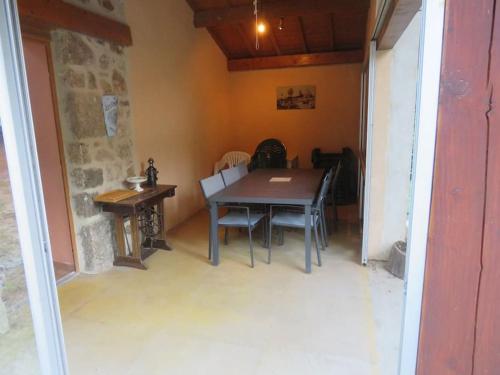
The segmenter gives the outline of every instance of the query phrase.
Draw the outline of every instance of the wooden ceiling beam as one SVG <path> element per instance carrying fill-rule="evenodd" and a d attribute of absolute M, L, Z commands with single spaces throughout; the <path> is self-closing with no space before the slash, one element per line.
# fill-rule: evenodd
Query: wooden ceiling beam
<path fill-rule="evenodd" d="M 343 64 L 361 63 L 363 60 L 363 50 L 354 50 L 352 51 L 344 51 L 306 54 L 273 56 L 265 57 L 260 57 L 241 59 L 233 59 L 228 60 L 228 71 L 239 71 L 265 69 L 272 69 L 292 67 L 298 67 L 322 65 Z"/>
<path fill-rule="evenodd" d="M 303 52 L 307 54 L 309 51 L 306 38 L 306 35 L 303 22 L 302 17 L 299 16 L 298 19 L 299 27 L 300 31 L 299 35 L 300 37 L 303 50 Z"/>
<path fill-rule="evenodd" d="M 271 40 L 273 47 L 277 55 L 281 55 L 282 54 L 281 49 L 280 47 L 274 31 L 272 27 L 270 27 L 269 32 L 269 36 Z"/>
<path fill-rule="evenodd" d="M 313 14 L 337 13 L 365 13 L 369 7 L 370 0 L 278 0 L 268 3 L 263 3 L 260 12 L 260 16 L 268 20 L 283 17 L 296 17 Z M 194 18 L 194 24 L 196 28 L 211 27 L 219 25 L 249 21 L 253 19 L 253 4 L 248 5 L 228 6 L 195 11 Z"/>
<path fill-rule="evenodd" d="M 251 42 L 245 29 L 241 23 L 238 23 L 236 26 L 241 37 L 244 43 L 247 50 L 251 56 L 255 56 L 256 54 L 256 49 L 255 45 Z"/>
<path fill-rule="evenodd" d="M 331 37 L 331 49 L 332 51 L 335 50 L 336 42 L 335 27 L 335 23 L 334 14 L 332 14 L 331 13 L 329 22 Z"/>
<path fill-rule="evenodd" d="M 119 45 L 126 46 L 132 45 L 131 31 L 128 25 L 119 22 L 96 14 L 73 5 L 66 3 L 61 0 L 18 0 L 18 6 L 21 23 L 25 22 L 32 25 L 35 24 L 40 27 L 50 30 L 60 28 L 81 33 L 90 36 L 109 41 Z"/>
<path fill-rule="evenodd" d="M 408 26 L 409 24 L 416 14 L 421 8 L 422 0 L 393 0 L 391 3 L 387 12 L 380 32 L 376 39 L 377 41 L 377 48 L 383 50 L 392 49 Z"/>

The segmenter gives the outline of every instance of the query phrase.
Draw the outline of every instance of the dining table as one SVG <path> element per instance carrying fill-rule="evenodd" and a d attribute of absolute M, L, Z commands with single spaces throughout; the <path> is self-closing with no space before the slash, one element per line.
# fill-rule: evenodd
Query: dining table
<path fill-rule="evenodd" d="M 208 201 L 210 212 L 210 241 L 212 241 L 212 265 L 217 266 L 220 262 L 219 242 L 218 229 L 218 207 L 230 203 L 245 204 L 284 205 L 303 206 L 306 219 L 311 216 L 311 208 L 319 191 L 324 171 L 320 169 L 256 169 L 236 182 L 210 197 Z M 305 273 L 311 273 L 311 220 L 305 220 Z"/>

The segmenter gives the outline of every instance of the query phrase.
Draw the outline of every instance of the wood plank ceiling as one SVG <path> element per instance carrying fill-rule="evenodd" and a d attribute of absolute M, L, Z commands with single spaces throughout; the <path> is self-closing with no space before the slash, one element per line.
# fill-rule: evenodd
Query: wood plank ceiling
<path fill-rule="evenodd" d="M 266 31 L 259 35 L 260 48 L 256 50 L 255 41 L 256 29 L 253 11 L 253 0 L 187 0 L 194 12 L 194 25 L 198 28 L 205 27 L 228 59 L 228 70 L 243 70 L 346 63 L 354 63 L 363 61 L 363 56 L 369 0 L 259 0 L 259 19 L 266 24 Z"/>

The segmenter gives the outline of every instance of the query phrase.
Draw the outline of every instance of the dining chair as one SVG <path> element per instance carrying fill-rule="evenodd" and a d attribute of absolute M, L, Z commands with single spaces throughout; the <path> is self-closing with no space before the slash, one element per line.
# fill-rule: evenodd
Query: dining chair
<path fill-rule="evenodd" d="M 320 215 L 322 223 L 321 228 L 322 233 L 323 249 L 328 247 L 328 231 L 326 215 L 327 203 L 327 198 L 329 189 L 333 190 L 332 196 L 334 196 L 337 188 L 340 173 L 342 166 L 342 161 L 339 161 L 334 171 L 331 167 L 329 171 L 330 175 L 330 181 L 328 181 L 325 193 L 322 199 L 320 206 L 321 210 Z M 335 201 L 332 201 L 332 208 L 334 211 L 333 216 L 337 217 Z"/>
<path fill-rule="evenodd" d="M 287 168 L 287 150 L 285 146 L 281 141 L 277 139 L 271 138 L 263 141 L 258 145 L 251 159 L 250 166 L 250 171 L 258 168 Z"/>
<path fill-rule="evenodd" d="M 238 205 L 225 205 L 223 207 L 230 210 L 224 215 L 218 218 L 217 225 L 226 228 L 248 228 L 249 247 L 250 249 L 251 267 L 254 268 L 254 256 L 252 238 L 252 232 L 265 215 L 261 213 L 252 212 L 249 207 Z M 221 174 L 217 174 L 210 177 L 200 180 L 200 185 L 204 196 L 208 204 L 208 202 L 210 197 L 219 192 L 225 188 L 224 182 Z M 212 253 L 212 240 L 211 231 L 209 231 L 209 259 L 211 259 Z M 227 233 L 226 231 L 225 241 L 227 244 Z"/>
<path fill-rule="evenodd" d="M 245 164 L 245 165 L 249 164 L 251 160 L 251 156 L 247 153 L 242 151 L 231 151 L 224 154 L 222 158 L 214 164 L 214 175 L 218 173 L 227 166 L 231 168 L 240 164 Z"/>
<path fill-rule="evenodd" d="M 236 167 L 239 170 L 240 178 L 242 178 L 249 174 L 248 170 L 248 167 L 246 163 L 241 163 L 236 166 Z"/>
<path fill-rule="evenodd" d="M 244 176 L 241 175 L 241 171 L 238 166 L 222 170 L 221 173 L 224 183 L 226 187 L 231 185 L 236 182 Z"/>
<path fill-rule="evenodd" d="M 323 247 L 324 241 L 319 234 L 321 230 L 322 237 L 324 233 L 322 214 L 322 207 L 333 174 L 332 170 L 330 169 L 323 178 L 319 193 L 311 209 L 311 214 L 309 218 L 306 218 L 303 206 L 283 205 L 270 205 L 269 217 L 268 258 L 268 262 L 270 265 L 271 258 L 272 226 L 295 228 L 305 228 L 306 220 L 311 220 L 311 226 L 314 232 L 314 240 L 317 254 L 318 264 L 320 266 L 322 265 L 320 251 L 320 246 Z M 273 209 L 277 209 L 276 208 L 280 209 L 273 215 Z"/>

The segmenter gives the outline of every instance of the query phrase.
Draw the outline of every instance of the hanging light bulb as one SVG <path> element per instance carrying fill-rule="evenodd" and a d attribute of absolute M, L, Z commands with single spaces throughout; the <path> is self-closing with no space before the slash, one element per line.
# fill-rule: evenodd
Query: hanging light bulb
<path fill-rule="evenodd" d="M 265 23 L 261 22 L 260 21 L 257 25 L 257 32 L 261 34 L 265 33 L 266 29 L 266 27 Z"/>

